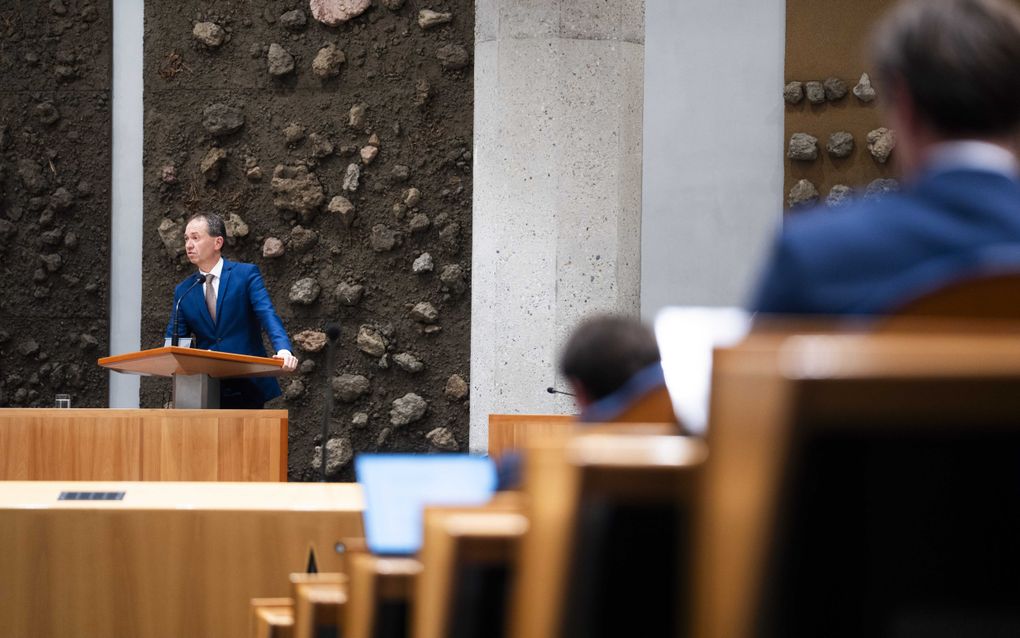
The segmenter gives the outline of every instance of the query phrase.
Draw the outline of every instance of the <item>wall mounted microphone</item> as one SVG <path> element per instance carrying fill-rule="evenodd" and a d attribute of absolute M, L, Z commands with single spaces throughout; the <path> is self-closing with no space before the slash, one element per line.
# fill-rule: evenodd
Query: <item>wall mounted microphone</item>
<path fill-rule="evenodd" d="M 574 393 L 558 390 L 553 387 L 547 387 L 546 391 L 550 394 L 561 394 L 573 397 L 576 396 Z"/>
<path fill-rule="evenodd" d="M 179 307 L 185 296 L 196 286 L 205 282 L 206 280 L 206 275 L 200 273 L 196 275 L 196 279 L 186 291 L 181 296 L 178 300 L 174 308 L 173 325 L 171 341 L 171 346 L 177 346 L 179 337 L 178 332 Z"/>
<path fill-rule="evenodd" d="M 333 397 L 331 385 L 331 378 L 334 368 L 335 344 L 341 333 L 340 326 L 336 323 L 331 323 L 326 326 L 325 331 L 328 341 L 327 351 L 325 405 L 322 427 L 320 453 L 320 466 L 321 470 L 320 481 L 327 482 L 327 445 L 329 430 L 329 423 L 333 406 Z"/>

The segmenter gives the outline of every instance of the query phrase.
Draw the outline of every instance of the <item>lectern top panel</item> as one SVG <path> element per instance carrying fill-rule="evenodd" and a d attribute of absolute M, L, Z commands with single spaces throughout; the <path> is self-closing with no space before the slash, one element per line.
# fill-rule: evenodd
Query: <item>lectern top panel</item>
<path fill-rule="evenodd" d="M 156 376 L 164 376 L 206 374 L 212 377 L 248 377 L 279 376 L 289 373 L 283 370 L 283 360 L 271 358 L 172 346 L 168 346 L 102 358 L 98 360 L 98 365 L 123 373 Z"/>

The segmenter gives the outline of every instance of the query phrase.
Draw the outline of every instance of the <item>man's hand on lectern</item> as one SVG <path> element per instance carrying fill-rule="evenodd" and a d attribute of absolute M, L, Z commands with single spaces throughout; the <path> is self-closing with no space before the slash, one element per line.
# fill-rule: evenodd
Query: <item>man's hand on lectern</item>
<path fill-rule="evenodd" d="M 298 359 L 288 350 L 284 349 L 277 352 L 277 354 L 273 356 L 273 358 L 282 359 L 284 362 L 283 369 L 287 371 L 291 371 L 295 370 L 298 364 Z"/>

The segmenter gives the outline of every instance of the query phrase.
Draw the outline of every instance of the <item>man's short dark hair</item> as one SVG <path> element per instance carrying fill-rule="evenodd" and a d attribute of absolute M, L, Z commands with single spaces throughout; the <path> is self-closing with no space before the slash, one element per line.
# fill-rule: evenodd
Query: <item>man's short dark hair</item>
<path fill-rule="evenodd" d="M 872 57 L 879 86 L 887 96 L 900 81 L 913 99 L 920 117 L 937 132 L 948 137 L 999 137 L 1014 133 L 1020 124 L 1020 8 L 1005 0 L 910 0 L 900 3 L 879 25 L 874 34 Z"/>
<path fill-rule="evenodd" d="M 637 319 L 625 317 L 603 315 L 588 319 L 575 329 L 568 341 L 560 359 L 560 370 L 563 375 L 578 382 L 595 401 L 619 390 L 635 373 L 661 360 L 655 337 L 652 331 Z"/>
<path fill-rule="evenodd" d="M 213 237 L 221 237 L 226 238 L 226 232 L 224 220 L 217 213 L 198 213 L 191 216 L 187 221 L 186 225 L 195 220 L 202 220 L 206 221 L 208 228 L 208 234 Z"/>

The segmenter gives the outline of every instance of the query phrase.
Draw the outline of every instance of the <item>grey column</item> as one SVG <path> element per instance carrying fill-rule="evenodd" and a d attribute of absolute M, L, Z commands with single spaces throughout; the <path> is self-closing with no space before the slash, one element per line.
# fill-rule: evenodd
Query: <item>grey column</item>
<path fill-rule="evenodd" d="M 142 242 L 142 195 L 143 113 L 142 64 L 144 19 L 143 2 L 135 0 L 114 0 L 114 15 L 113 82 L 113 128 L 111 261 L 110 290 L 110 355 L 140 350 Z M 139 404 L 139 377 L 111 372 L 109 405 L 113 408 L 137 408 Z"/>
<path fill-rule="evenodd" d="M 476 10 L 471 380 L 471 450 L 484 451 L 487 446 L 487 420 L 489 413 L 566 413 L 575 410 L 570 398 L 546 394 L 546 386 L 565 386 L 555 371 L 557 355 L 567 335 L 581 318 L 600 311 L 638 315 L 640 279 L 644 0 L 478 0 Z"/>

